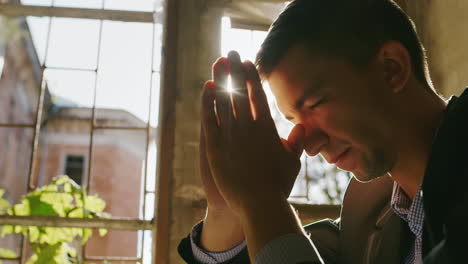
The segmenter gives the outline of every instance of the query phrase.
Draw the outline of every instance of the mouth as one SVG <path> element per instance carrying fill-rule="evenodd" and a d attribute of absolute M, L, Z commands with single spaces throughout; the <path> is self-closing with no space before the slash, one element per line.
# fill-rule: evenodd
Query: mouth
<path fill-rule="evenodd" d="M 341 162 L 348 152 L 349 152 L 350 148 L 348 148 L 343 151 L 343 152 L 336 156 L 331 159 L 329 163 L 334 164 L 336 164 L 338 167 L 339 162 L 340 164 Z"/>

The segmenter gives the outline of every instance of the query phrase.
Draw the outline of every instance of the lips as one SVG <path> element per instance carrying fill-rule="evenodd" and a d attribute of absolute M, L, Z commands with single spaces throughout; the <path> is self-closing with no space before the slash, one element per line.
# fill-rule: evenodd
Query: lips
<path fill-rule="evenodd" d="M 345 156 L 348 152 L 350 148 L 348 148 L 346 149 L 338 155 L 333 157 L 329 162 L 329 163 L 334 164 L 335 164 L 340 161 L 341 158 Z"/>

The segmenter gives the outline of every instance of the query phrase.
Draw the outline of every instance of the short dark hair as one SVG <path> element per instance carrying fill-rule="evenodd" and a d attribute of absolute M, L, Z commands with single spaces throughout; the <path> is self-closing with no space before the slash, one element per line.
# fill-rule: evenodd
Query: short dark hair
<path fill-rule="evenodd" d="M 425 85 L 431 85 L 427 67 L 427 61 L 424 48 L 418 37 L 414 23 L 404 11 L 392 0 L 295 0 L 287 6 L 271 26 L 266 38 L 257 55 L 255 62 L 261 76 L 266 77 L 271 73 L 288 50 L 294 45 L 300 43 L 306 44 L 315 53 L 323 56 L 340 57 L 346 59 L 355 65 L 366 65 L 375 55 L 383 43 L 392 40 L 400 42 L 409 51 L 414 76 Z"/>

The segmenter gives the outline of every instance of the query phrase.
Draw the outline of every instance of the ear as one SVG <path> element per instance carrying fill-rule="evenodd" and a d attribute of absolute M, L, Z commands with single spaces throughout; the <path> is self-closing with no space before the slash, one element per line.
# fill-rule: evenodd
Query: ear
<path fill-rule="evenodd" d="M 378 53 L 378 59 L 382 66 L 383 64 L 383 71 L 384 79 L 390 89 L 394 92 L 399 92 L 406 87 L 406 85 L 412 73 L 411 57 L 408 51 L 405 46 L 401 43 L 397 41 L 388 41 L 383 44 L 380 49 Z"/>

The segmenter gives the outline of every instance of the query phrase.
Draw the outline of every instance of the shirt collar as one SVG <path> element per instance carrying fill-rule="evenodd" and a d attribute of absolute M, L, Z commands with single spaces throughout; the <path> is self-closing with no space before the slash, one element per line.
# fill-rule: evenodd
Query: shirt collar
<path fill-rule="evenodd" d="M 391 201 L 391 206 L 394 212 L 407 223 L 412 233 L 417 237 L 422 237 L 422 232 L 424 219 L 423 196 L 421 186 L 418 190 L 413 201 L 406 195 L 400 185 L 394 182 L 393 191 Z"/>

